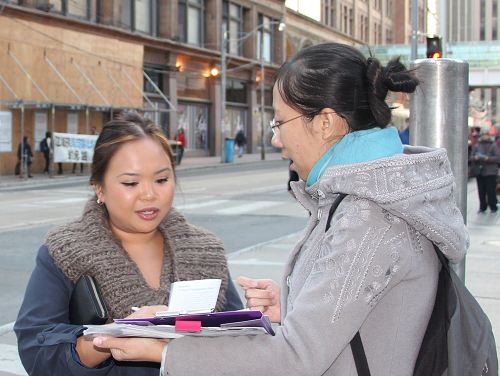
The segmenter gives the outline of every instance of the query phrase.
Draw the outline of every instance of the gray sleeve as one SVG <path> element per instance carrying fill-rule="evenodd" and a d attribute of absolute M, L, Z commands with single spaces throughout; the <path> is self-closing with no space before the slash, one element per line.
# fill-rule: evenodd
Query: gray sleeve
<path fill-rule="evenodd" d="M 312 262 L 312 268 L 304 284 L 295 294 L 282 324 L 277 328 L 275 337 L 269 335 L 211 338 L 181 338 L 170 342 L 165 361 L 164 374 L 171 376 L 196 376 L 201 370 L 208 375 L 249 375 L 286 376 L 323 375 L 348 344 L 379 300 L 404 277 L 410 268 L 411 260 L 406 257 L 397 258 L 383 250 L 381 243 L 390 225 L 353 230 L 348 228 L 351 224 L 346 228 L 332 226 L 315 258 L 304 261 L 303 265 Z M 373 263 L 383 271 L 379 276 L 368 278 L 358 271 L 367 268 L 367 262 Z"/>

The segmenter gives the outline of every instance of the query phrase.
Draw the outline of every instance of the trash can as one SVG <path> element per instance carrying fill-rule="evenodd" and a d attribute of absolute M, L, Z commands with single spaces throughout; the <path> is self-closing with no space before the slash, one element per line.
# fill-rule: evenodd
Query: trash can
<path fill-rule="evenodd" d="M 225 138 L 225 162 L 228 163 L 232 163 L 234 158 L 234 138 Z"/>

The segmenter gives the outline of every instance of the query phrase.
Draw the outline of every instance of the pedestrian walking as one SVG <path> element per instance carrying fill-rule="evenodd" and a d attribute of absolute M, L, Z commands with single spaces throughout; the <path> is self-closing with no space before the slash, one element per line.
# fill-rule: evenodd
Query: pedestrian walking
<path fill-rule="evenodd" d="M 34 155 L 31 146 L 28 141 L 28 137 L 24 136 L 22 141 L 19 143 L 17 153 L 18 162 L 19 169 L 16 165 L 16 171 L 18 170 L 20 172 L 18 176 L 23 179 L 25 172 L 29 178 L 33 177 L 31 173 L 31 166 Z"/>
<path fill-rule="evenodd" d="M 185 133 L 183 128 L 179 128 L 177 133 L 175 137 L 175 139 L 177 142 L 177 148 L 176 159 L 177 165 L 180 165 L 181 163 L 186 145 Z"/>
<path fill-rule="evenodd" d="M 236 134 L 235 138 L 235 142 L 238 149 L 238 157 L 240 158 L 242 157 L 245 150 L 246 144 L 247 142 L 245 134 L 242 128 L 240 128 Z"/>
<path fill-rule="evenodd" d="M 479 213 L 485 213 L 489 205 L 492 214 L 497 212 L 497 195 L 496 191 L 498 174 L 498 165 L 500 162 L 500 151 L 496 145 L 491 135 L 489 126 L 480 129 L 480 136 L 478 141 L 474 147 L 471 154 L 471 169 L 475 170 L 474 174 L 476 178 L 478 191 L 479 203 Z"/>
<path fill-rule="evenodd" d="M 52 151 L 52 143 L 51 132 L 47 131 L 44 138 L 40 141 L 40 150 L 42 153 L 44 157 L 45 166 L 44 167 L 44 173 L 49 174 L 50 172 L 50 167 Z"/>
<path fill-rule="evenodd" d="M 402 145 L 396 129 L 387 126 L 391 118 L 391 110 L 385 101 L 388 92 L 414 92 L 418 82 L 398 59 L 391 59 L 384 68 L 373 56 L 367 59 L 354 47 L 335 43 L 324 43 L 301 50 L 278 70 L 273 91 L 273 105 L 275 117 L 271 123 L 273 146 L 282 149 L 282 158 L 293 160 L 292 167 L 301 179 L 290 184 L 298 202 L 307 210 L 309 217 L 303 236 L 289 257 L 281 283 L 243 278 L 238 280 L 245 292 L 248 307 L 261 310 L 277 325 L 275 335 L 205 338 L 185 337 L 164 343 L 155 339 L 113 338 L 96 337 L 93 344 L 103 349 L 110 349 L 115 359 L 161 361 L 164 374 L 174 376 L 221 375 L 312 376 L 357 375 L 352 348 L 364 347 L 371 375 L 401 376 L 412 375 L 423 338 L 434 306 L 440 265 L 433 244 L 437 244 L 449 260 L 457 263 L 464 257 L 468 242 L 466 228 L 453 196 L 454 181 L 446 150 Z M 333 215 L 328 215 L 343 194 L 347 194 Z"/>

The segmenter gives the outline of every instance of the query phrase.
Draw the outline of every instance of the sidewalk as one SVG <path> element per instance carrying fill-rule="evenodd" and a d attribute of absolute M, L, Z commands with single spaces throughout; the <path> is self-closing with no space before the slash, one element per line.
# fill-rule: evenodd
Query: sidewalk
<path fill-rule="evenodd" d="M 69 171 L 65 171 L 63 175 L 55 175 L 51 177 L 45 174 L 39 173 L 33 173 L 33 178 L 27 178 L 21 179 L 17 176 L 13 175 L 0 175 L 0 190 L 23 188 L 34 188 L 40 186 L 55 185 L 66 184 L 70 182 L 88 182 L 89 176 L 89 166 L 85 166 L 85 174 L 74 174 Z M 176 171 L 183 171 L 199 169 L 228 167 L 229 166 L 244 164 L 259 163 L 267 161 L 277 161 L 281 160 L 281 154 L 277 152 L 265 153 L 265 160 L 262 162 L 260 153 L 250 154 L 246 154 L 239 158 L 236 156 L 232 163 L 221 163 L 221 156 L 211 157 L 183 157 L 181 165 L 176 167 Z"/>

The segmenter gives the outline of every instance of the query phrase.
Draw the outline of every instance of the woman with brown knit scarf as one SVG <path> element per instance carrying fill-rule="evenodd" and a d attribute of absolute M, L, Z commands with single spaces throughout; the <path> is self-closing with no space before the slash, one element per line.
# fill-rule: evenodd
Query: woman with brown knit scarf
<path fill-rule="evenodd" d="M 111 318 L 134 317 L 146 317 L 157 311 L 167 309 L 169 287 L 173 281 L 217 278 L 222 280 L 216 310 L 233 310 L 243 307 L 229 276 L 224 248 L 220 240 L 207 231 L 187 223 L 184 217 L 172 207 L 175 189 L 175 164 L 168 141 L 157 126 L 150 121 L 134 113 L 127 113 L 105 125 L 95 147 L 90 181 L 97 195 L 88 202 L 80 219 L 51 231 L 38 253 L 36 262 L 15 327 L 21 360 L 30 375 L 50 376 L 59 375 L 158 376 L 159 364 L 143 362 L 139 363 L 118 362 L 111 357 L 110 351 L 96 348 L 91 341 L 82 336 L 83 326 L 70 324 L 69 305 L 71 295 L 76 283 L 82 275 L 91 275 L 99 287 Z M 143 307 L 138 312 L 132 313 L 132 306 Z"/>

